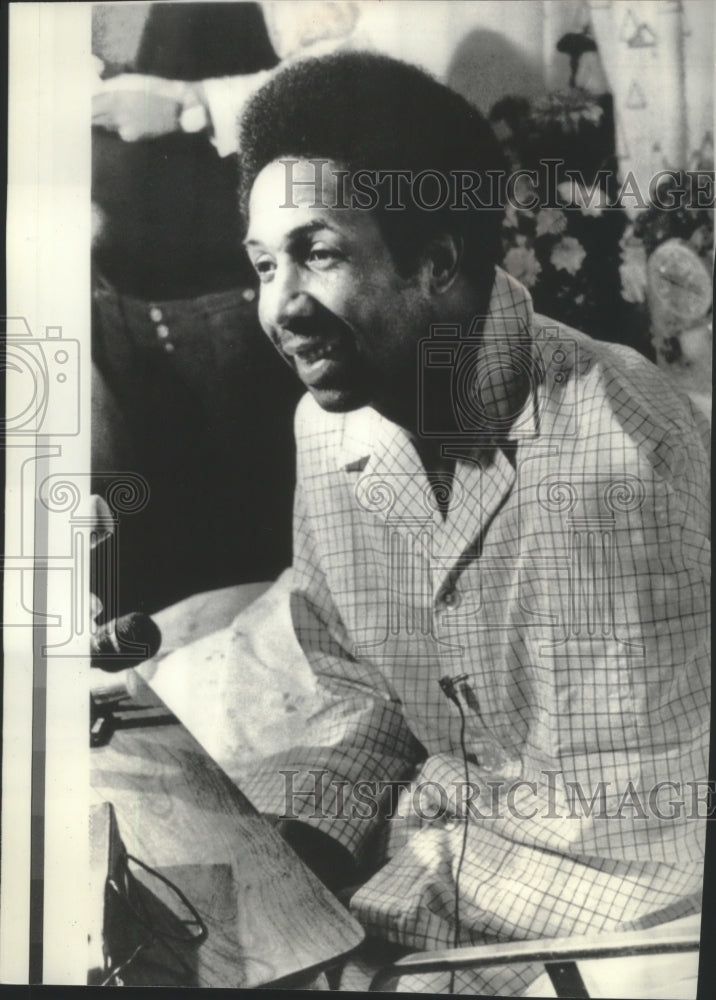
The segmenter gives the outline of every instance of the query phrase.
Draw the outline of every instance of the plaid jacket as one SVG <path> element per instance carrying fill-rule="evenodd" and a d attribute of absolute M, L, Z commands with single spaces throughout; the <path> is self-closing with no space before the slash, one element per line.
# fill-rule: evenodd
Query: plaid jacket
<path fill-rule="evenodd" d="M 368 408 L 344 415 L 324 413 L 308 394 L 297 410 L 298 479 L 290 601 L 294 632 L 325 694 L 300 747 L 272 758 L 242 786 L 260 810 L 298 816 L 326 831 L 360 857 L 381 827 L 387 864 L 354 895 L 351 908 L 372 932 L 415 949 L 442 947 L 461 942 L 556 936 L 657 923 L 699 907 L 701 887 L 708 746 L 709 473 L 707 444 L 690 406 L 653 365 L 628 348 L 607 345 L 533 315 L 524 287 L 498 270 L 482 341 L 455 329 L 434 329 L 423 345 L 423 398 L 450 382 L 462 431 L 451 449 L 457 460 L 454 481 L 430 484 L 408 433 Z M 534 969 L 458 976 L 457 989 L 515 993 L 534 976 Z M 453 678 L 452 700 L 438 682 Z M 451 504 L 443 518 L 437 495 Z M 425 423 L 422 434 L 440 433 Z"/>

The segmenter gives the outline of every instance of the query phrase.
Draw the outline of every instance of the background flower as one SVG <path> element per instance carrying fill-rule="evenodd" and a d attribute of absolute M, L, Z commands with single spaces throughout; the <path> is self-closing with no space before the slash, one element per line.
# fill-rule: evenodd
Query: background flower
<path fill-rule="evenodd" d="M 602 187 L 588 189 L 585 185 L 572 178 L 559 184 L 557 190 L 566 203 L 574 207 L 578 207 L 583 215 L 588 216 L 599 217 L 608 205 L 608 201 L 606 193 Z"/>
<path fill-rule="evenodd" d="M 638 254 L 622 256 L 626 240 L 621 243 L 628 226 L 627 214 L 615 203 L 619 185 L 615 147 L 612 96 L 606 92 L 586 92 L 578 87 L 535 101 L 514 97 L 501 98 L 488 114 L 498 133 L 510 170 L 535 170 L 539 202 L 528 210 L 519 206 L 530 203 L 525 196 L 508 200 L 502 231 L 503 267 L 528 286 L 537 312 L 574 327 L 598 339 L 626 344 L 655 360 L 646 297 L 639 301 L 642 287 Z M 692 237 L 697 252 L 703 253 L 702 244 L 712 245 L 706 225 L 698 234 L 692 224 L 680 238 Z M 629 232 L 629 242 L 641 243 L 641 233 Z M 542 170 L 545 160 L 555 163 L 554 170 Z M 674 225 L 674 211 L 664 213 Z M 620 278 L 620 266 L 628 263 L 624 273 Z"/>
<path fill-rule="evenodd" d="M 647 258 L 645 248 L 641 242 L 628 242 L 623 245 L 621 253 L 621 263 L 619 268 L 622 290 L 622 296 L 625 301 L 632 303 L 643 303 L 645 300 L 647 284 Z"/>
<path fill-rule="evenodd" d="M 546 208 L 539 211 L 536 221 L 536 237 L 549 234 L 559 235 L 565 231 L 567 227 L 567 220 L 563 211 L 559 209 L 552 209 Z"/>
<path fill-rule="evenodd" d="M 507 251 L 503 263 L 506 270 L 513 276 L 529 288 L 534 285 L 541 271 L 541 267 L 532 248 L 521 246 L 516 246 Z"/>
<path fill-rule="evenodd" d="M 580 242 L 576 238 L 569 236 L 565 236 L 555 245 L 550 257 L 550 261 L 556 270 L 564 270 L 573 275 L 579 271 L 586 256 L 586 252 Z"/>

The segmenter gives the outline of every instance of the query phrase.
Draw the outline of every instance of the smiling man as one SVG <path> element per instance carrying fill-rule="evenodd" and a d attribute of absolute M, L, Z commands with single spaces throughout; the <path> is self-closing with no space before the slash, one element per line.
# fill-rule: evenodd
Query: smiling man
<path fill-rule="evenodd" d="M 491 190 L 502 166 L 497 144 L 483 118 L 465 101 L 415 68 L 380 56 L 354 53 L 307 61 L 281 72 L 254 97 L 243 118 L 241 138 L 248 253 L 261 281 L 259 312 L 262 328 L 308 390 L 295 414 L 298 455 L 293 568 L 286 594 L 295 636 L 316 678 L 318 701 L 299 746 L 267 759 L 241 785 L 259 809 L 279 817 L 284 834 L 334 889 L 362 880 L 350 906 L 372 936 L 412 950 L 486 941 L 570 935 L 658 924 L 699 909 L 704 823 L 696 801 L 705 781 L 708 726 L 708 451 L 690 406 L 651 364 L 626 348 L 604 345 L 533 314 L 528 292 L 499 268 L 501 211 L 493 199 L 461 196 Z M 522 967 L 411 982 L 411 987 L 507 994 L 522 992 L 540 970 Z M 682 808 L 664 808 L 665 787 L 681 797 Z"/>
<path fill-rule="evenodd" d="M 260 301 L 262 324 L 279 351 L 295 369 L 299 377 L 324 409 L 341 413 L 370 403 L 391 411 L 402 401 L 394 383 L 408 372 L 410 385 L 414 388 L 417 369 L 416 332 L 430 328 L 429 282 L 422 270 L 401 278 L 372 214 L 333 208 L 338 194 L 338 164 L 300 161 L 291 172 L 291 203 L 281 204 L 291 161 L 269 163 L 256 180 L 251 197 L 254 225 L 246 242 L 251 259 L 263 285 Z"/>

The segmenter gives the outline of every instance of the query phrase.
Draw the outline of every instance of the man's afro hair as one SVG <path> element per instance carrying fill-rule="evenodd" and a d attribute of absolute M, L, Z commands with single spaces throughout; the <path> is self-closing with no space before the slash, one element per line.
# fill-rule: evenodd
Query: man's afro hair
<path fill-rule="evenodd" d="M 361 170 L 404 170 L 415 176 L 425 170 L 439 172 L 450 181 L 456 171 L 472 171 L 480 177 L 479 198 L 489 205 L 490 178 L 484 175 L 489 171 L 502 175 L 506 166 L 497 140 L 485 117 L 465 99 L 415 66 L 378 54 L 352 51 L 298 61 L 277 73 L 249 100 L 240 125 L 240 145 L 242 169 L 241 206 L 247 218 L 250 190 L 258 174 L 267 164 L 282 158 L 331 159 L 352 173 Z M 451 208 L 453 187 L 444 207 L 431 211 L 414 204 L 408 192 L 401 197 L 406 210 L 386 210 L 387 189 L 384 185 L 376 212 L 383 235 L 396 263 L 411 267 L 416 252 L 432 234 L 444 228 L 461 236 L 464 243 L 464 264 L 473 267 L 495 264 L 501 257 L 502 208 Z"/>

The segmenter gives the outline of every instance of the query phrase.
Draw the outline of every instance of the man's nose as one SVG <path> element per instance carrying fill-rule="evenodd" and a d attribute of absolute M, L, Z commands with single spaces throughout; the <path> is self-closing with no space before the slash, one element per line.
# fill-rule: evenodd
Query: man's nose
<path fill-rule="evenodd" d="M 271 322 L 280 327 L 289 326 L 292 320 L 298 317 L 310 315 L 311 309 L 310 298 L 307 293 L 300 267 L 293 263 L 289 263 L 277 268 L 273 280 L 266 288 L 269 294 L 264 314 Z"/>

